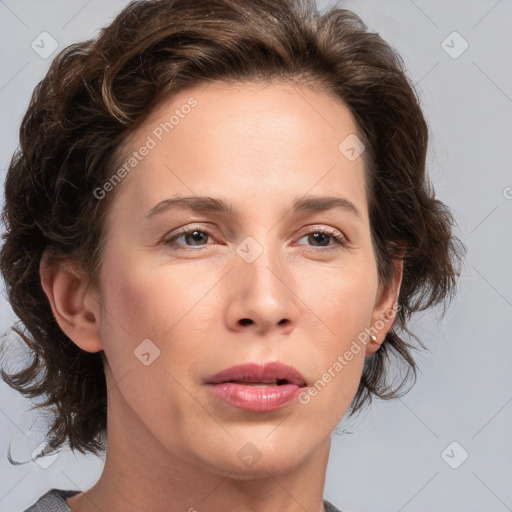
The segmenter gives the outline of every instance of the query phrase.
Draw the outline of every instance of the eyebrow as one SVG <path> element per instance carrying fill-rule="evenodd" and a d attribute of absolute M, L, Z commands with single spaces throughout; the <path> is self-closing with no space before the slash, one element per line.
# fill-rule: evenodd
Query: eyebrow
<path fill-rule="evenodd" d="M 238 212 L 234 210 L 232 205 L 226 201 L 222 199 L 205 196 L 178 196 L 163 200 L 149 210 L 145 216 L 146 219 L 151 218 L 157 214 L 166 211 L 174 209 L 183 208 L 200 212 L 212 212 L 237 216 Z M 309 196 L 311 197 L 295 199 L 291 209 L 292 214 L 303 212 L 318 212 L 325 211 L 337 208 L 352 213 L 362 221 L 362 216 L 354 204 L 345 198 L 328 196 Z"/>

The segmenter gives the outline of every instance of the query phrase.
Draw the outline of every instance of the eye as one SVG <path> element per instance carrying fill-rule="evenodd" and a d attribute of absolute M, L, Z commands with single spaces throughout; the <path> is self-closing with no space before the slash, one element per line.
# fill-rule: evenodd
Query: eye
<path fill-rule="evenodd" d="M 305 238 L 310 242 L 314 244 L 321 244 L 313 246 L 316 248 L 326 247 L 330 249 L 340 247 L 338 246 L 345 247 L 347 244 L 347 240 L 339 231 L 332 229 L 321 228 L 323 229 L 316 229 L 305 234 L 299 241 Z M 329 239 L 333 239 L 334 243 L 333 245 L 329 245 Z"/>
<path fill-rule="evenodd" d="M 176 246 L 181 246 L 190 244 L 190 246 L 201 247 L 205 245 L 208 238 L 212 236 L 211 232 L 202 228 L 195 228 L 183 230 L 179 232 L 170 238 L 166 239 L 163 244 L 176 248 Z M 185 244 L 176 242 L 180 239 L 184 240 Z"/>

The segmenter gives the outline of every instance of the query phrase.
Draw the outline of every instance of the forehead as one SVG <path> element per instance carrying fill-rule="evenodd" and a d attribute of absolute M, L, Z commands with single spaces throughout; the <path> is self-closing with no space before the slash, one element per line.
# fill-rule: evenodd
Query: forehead
<path fill-rule="evenodd" d="M 243 84 L 210 83 L 189 88 L 161 102 L 145 121 L 124 143 L 124 163 L 135 153 L 139 152 L 137 163 L 124 179 L 116 201 L 125 208 L 134 208 L 140 218 L 157 202 L 174 194 L 187 195 L 208 195 L 214 197 L 233 197 L 232 204 L 258 200 L 260 206 L 284 201 L 283 194 L 293 196 L 294 200 L 312 191 L 324 194 L 337 190 L 345 196 L 349 195 L 365 209 L 361 201 L 365 199 L 363 159 L 348 160 L 340 150 L 340 143 L 359 132 L 358 128 L 348 108 L 337 98 L 325 92 L 298 85 L 253 83 Z"/>
<path fill-rule="evenodd" d="M 254 144 L 259 136 L 283 142 L 288 139 L 296 141 L 301 138 L 314 139 L 337 137 L 342 136 L 345 131 L 356 133 L 358 128 L 350 111 L 340 99 L 316 85 L 314 89 L 303 85 L 274 82 L 223 83 L 213 82 L 206 84 L 202 84 L 183 90 L 172 97 L 161 101 L 149 116 L 143 125 L 134 135 L 135 140 L 148 133 L 152 133 L 159 141 L 172 132 L 175 136 L 182 132 L 189 137 L 194 128 L 201 128 L 201 137 L 206 136 L 212 141 L 217 134 L 220 139 L 230 132 L 236 132 L 237 136 L 249 138 Z M 168 122 L 171 126 L 160 126 Z M 286 126 L 287 132 L 281 131 Z"/>

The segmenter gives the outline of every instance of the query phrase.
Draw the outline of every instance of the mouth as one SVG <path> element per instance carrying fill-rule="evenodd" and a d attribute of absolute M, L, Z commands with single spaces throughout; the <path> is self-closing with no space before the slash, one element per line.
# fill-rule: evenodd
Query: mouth
<path fill-rule="evenodd" d="M 254 413 L 274 412 L 297 401 L 307 384 L 306 380 L 295 368 L 276 361 L 262 363 L 248 363 L 228 368 L 208 378 L 205 382 L 206 386 L 212 395 L 229 406 Z"/>
<path fill-rule="evenodd" d="M 229 383 L 255 387 L 278 387 L 290 384 L 299 387 L 306 387 L 307 383 L 301 373 L 293 367 L 282 363 L 278 361 L 260 363 L 252 362 L 239 365 L 228 368 L 209 377 L 205 383 L 210 384 Z"/>

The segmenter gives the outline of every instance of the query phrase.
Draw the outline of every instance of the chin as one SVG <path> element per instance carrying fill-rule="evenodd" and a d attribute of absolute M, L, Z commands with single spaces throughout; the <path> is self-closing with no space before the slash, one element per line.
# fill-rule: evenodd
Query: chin
<path fill-rule="evenodd" d="M 232 446 L 224 446 L 224 450 L 214 460 L 210 459 L 209 470 L 230 478 L 241 480 L 248 480 L 264 478 L 269 478 L 270 475 L 275 476 L 284 475 L 298 468 L 308 456 L 297 449 L 297 445 L 277 445 L 273 442 L 268 441 L 264 443 L 253 442 L 248 438 L 243 442 L 235 442 Z M 304 445 L 300 445 L 303 450 Z"/>
<path fill-rule="evenodd" d="M 239 480 L 254 480 L 282 476 L 295 470 L 301 463 L 297 461 L 284 460 L 279 456 L 275 456 L 275 460 L 271 460 L 267 458 L 267 460 L 260 459 L 257 463 L 250 467 L 244 467 L 243 464 L 237 464 L 229 466 L 217 472 L 232 479 Z"/>

